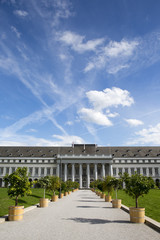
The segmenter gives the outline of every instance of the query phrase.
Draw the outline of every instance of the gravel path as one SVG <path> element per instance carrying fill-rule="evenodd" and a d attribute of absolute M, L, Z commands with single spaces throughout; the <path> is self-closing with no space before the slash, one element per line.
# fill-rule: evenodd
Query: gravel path
<path fill-rule="evenodd" d="M 48 208 L 37 208 L 29 212 L 25 213 L 23 221 L 17 222 L 6 222 L 0 225 L 0 240 L 53 240 L 100 240 L 104 239 L 115 240 L 160 240 L 160 234 L 144 224 L 134 224 L 129 222 L 129 215 L 121 209 L 114 209 L 111 207 L 111 203 L 107 203 L 102 199 L 101 199 L 92 192 L 88 190 L 80 190 L 55 202 L 50 202 Z"/>

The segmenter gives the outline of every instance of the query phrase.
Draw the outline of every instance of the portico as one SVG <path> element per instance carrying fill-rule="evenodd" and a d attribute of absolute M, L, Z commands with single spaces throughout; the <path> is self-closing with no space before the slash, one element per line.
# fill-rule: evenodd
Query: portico
<path fill-rule="evenodd" d="M 111 155 L 101 156 L 78 156 L 72 155 L 74 156 L 57 156 L 57 174 L 58 176 L 62 176 L 62 180 L 65 181 L 70 180 L 79 182 L 80 186 L 80 188 L 89 188 L 91 182 L 98 179 L 102 179 L 106 176 L 108 175 L 112 175 L 112 163 L 113 163 Z M 60 165 L 61 167 L 62 165 L 62 171 L 61 169 Z"/>

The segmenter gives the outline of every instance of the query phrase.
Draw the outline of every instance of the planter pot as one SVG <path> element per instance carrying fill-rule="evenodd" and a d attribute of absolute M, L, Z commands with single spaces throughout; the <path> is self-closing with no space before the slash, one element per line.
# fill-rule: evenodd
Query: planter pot
<path fill-rule="evenodd" d="M 130 213 L 130 221 L 134 223 L 144 223 L 145 221 L 145 208 L 137 208 L 131 207 L 130 209 L 129 207 Z"/>
<path fill-rule="evenodd" d="M 103 193 L 102 192 L 100 197 L 102 198 L 105 198 L 105 194 Z"/>
<path fill-rule="evenodd" d="M 60 195 L 60 198 L 63 198 L 64 194 L 62 192 Z"/>
<path fill-rule="evenodd" d="M 25 206 L 10 206 L 9 209 L 9 213 L 8 220 L 11 221 L 19 221 L 23 219 L 24 207 Z"/>
<path fill-rule="evenodd" d="M 67 196 L 68 194 L 68 192 L 64 192 L 64 196 Z"/>
<path fill-rule="evenodd" d="M 58 195 L 53 195 L 51 199 L 53 202 L 57 201 L 58 199 Z"/>
<path fill-rule="evenodd" d="M 110 195 L 108 196 L 109 195 L 105 196 L 105 202 L 111 202 L 111 200 L 112 200 Z"/>
<path fill-rule="evenodd" d="M 71 194 L 71 191 L 68 191 L 68 194 Z"/>
<path fill-rule="evenodd" d="M 113 199 L 112 202 L 112 207 L 115 208 L 121 208 L 121 199 Z"/>
<path fill-rule="evenodd" d="M 75 192 L 75 189 L 72 189 L 72 192 Z"/>
<path fill-rule="evenodd" d="M 48 207 L 48 201 L 50 201 L 46 198 L 41 198 L 40 201 L 40 207 Z"/>

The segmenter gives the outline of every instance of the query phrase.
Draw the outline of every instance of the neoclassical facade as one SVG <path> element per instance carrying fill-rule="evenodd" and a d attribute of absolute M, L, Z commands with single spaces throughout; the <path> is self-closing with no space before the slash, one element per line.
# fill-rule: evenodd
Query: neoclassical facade
<path fill-rule="evenodd" d="M 27 167 L 30 174 L 30 181 L 34 180 L 47 175 L 55 175 L 61 177 L 65 181 L 70 180 L 79 182 L 81 188 L 88 188 L 91 182 L 97 179 L 101 179 L 108 175 L 114 176 L 118 178 L 120 173 L 126 172 L 133 175 L 135 171 L 146 176 L 151 176 L 157 184 L 160 180 L 160 147 L 104 147 L 93 144 L 73 144 L 72 146 L 62 147 L 0 147 L 0 187 L 4 187 L 4 183 L 2 180 L 5 175 L 14 172 L 17 167 Z"/>

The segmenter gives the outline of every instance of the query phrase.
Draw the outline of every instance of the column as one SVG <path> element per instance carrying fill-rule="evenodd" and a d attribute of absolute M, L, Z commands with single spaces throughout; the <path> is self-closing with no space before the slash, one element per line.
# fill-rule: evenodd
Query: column
<path fill-rule="evenodd" d="M 146 171 L 146 176 L 149 177 L 149 168 L 147 166 Z"/>
<path fill-rule="evenodd" d="M 56 174 L 59 178 L 59 168 L 60 170 L 59 164 L 57 164 L 56 173 Z"/>
<path fill-rule="evenodd" d="M 90 186 L 90 166 L 91 165 L 87 164 L 87 188 L 91 187 Z"/>
<path fill-rule="evenodd" d="M 143 170 L 141 166 L 140 168 L 140 174 L 144 175 L 143 174 Z"/>
<path fill-rule="evenodd" d="M 48 168 L 44 167 L 44 176 L 47 176 L 47 169 Z"/>
<path fill-rule="evenodd" d="M 129 176 L 131 176 L 131 168 L 129 166 L 128 171 Z"/>
<path fill-rule="evenodd" d="M 76 181 L 75 180 L 75 164 L 72 164 L 72 182 Z"/>
<path fill-rule="evenodd" d="M 97 180 L 97 164 L 94 165 L 95 175 L 95 180 Z"/>
<path fill-rule="evenodd" d="M 82 187 L 82 164 L 79 164 L 79 178 L 80 190 Z"/>
<path fill-rule="evenodd" d="M 105 164 L 103 162 L 102 167 L 102 176 L 104 179 L 105 175 Z"/>
<path fill-rule="evenodd" d="M 109 164 L 109 172 L 110 176 L 113 176 L 112 164 Z"/>
<path fill-rule="evenodd" d="M 67 164 L 64 164 L 65 168 L 64 169 L 64 182 L 68 181 L 67 180 Z"/>

